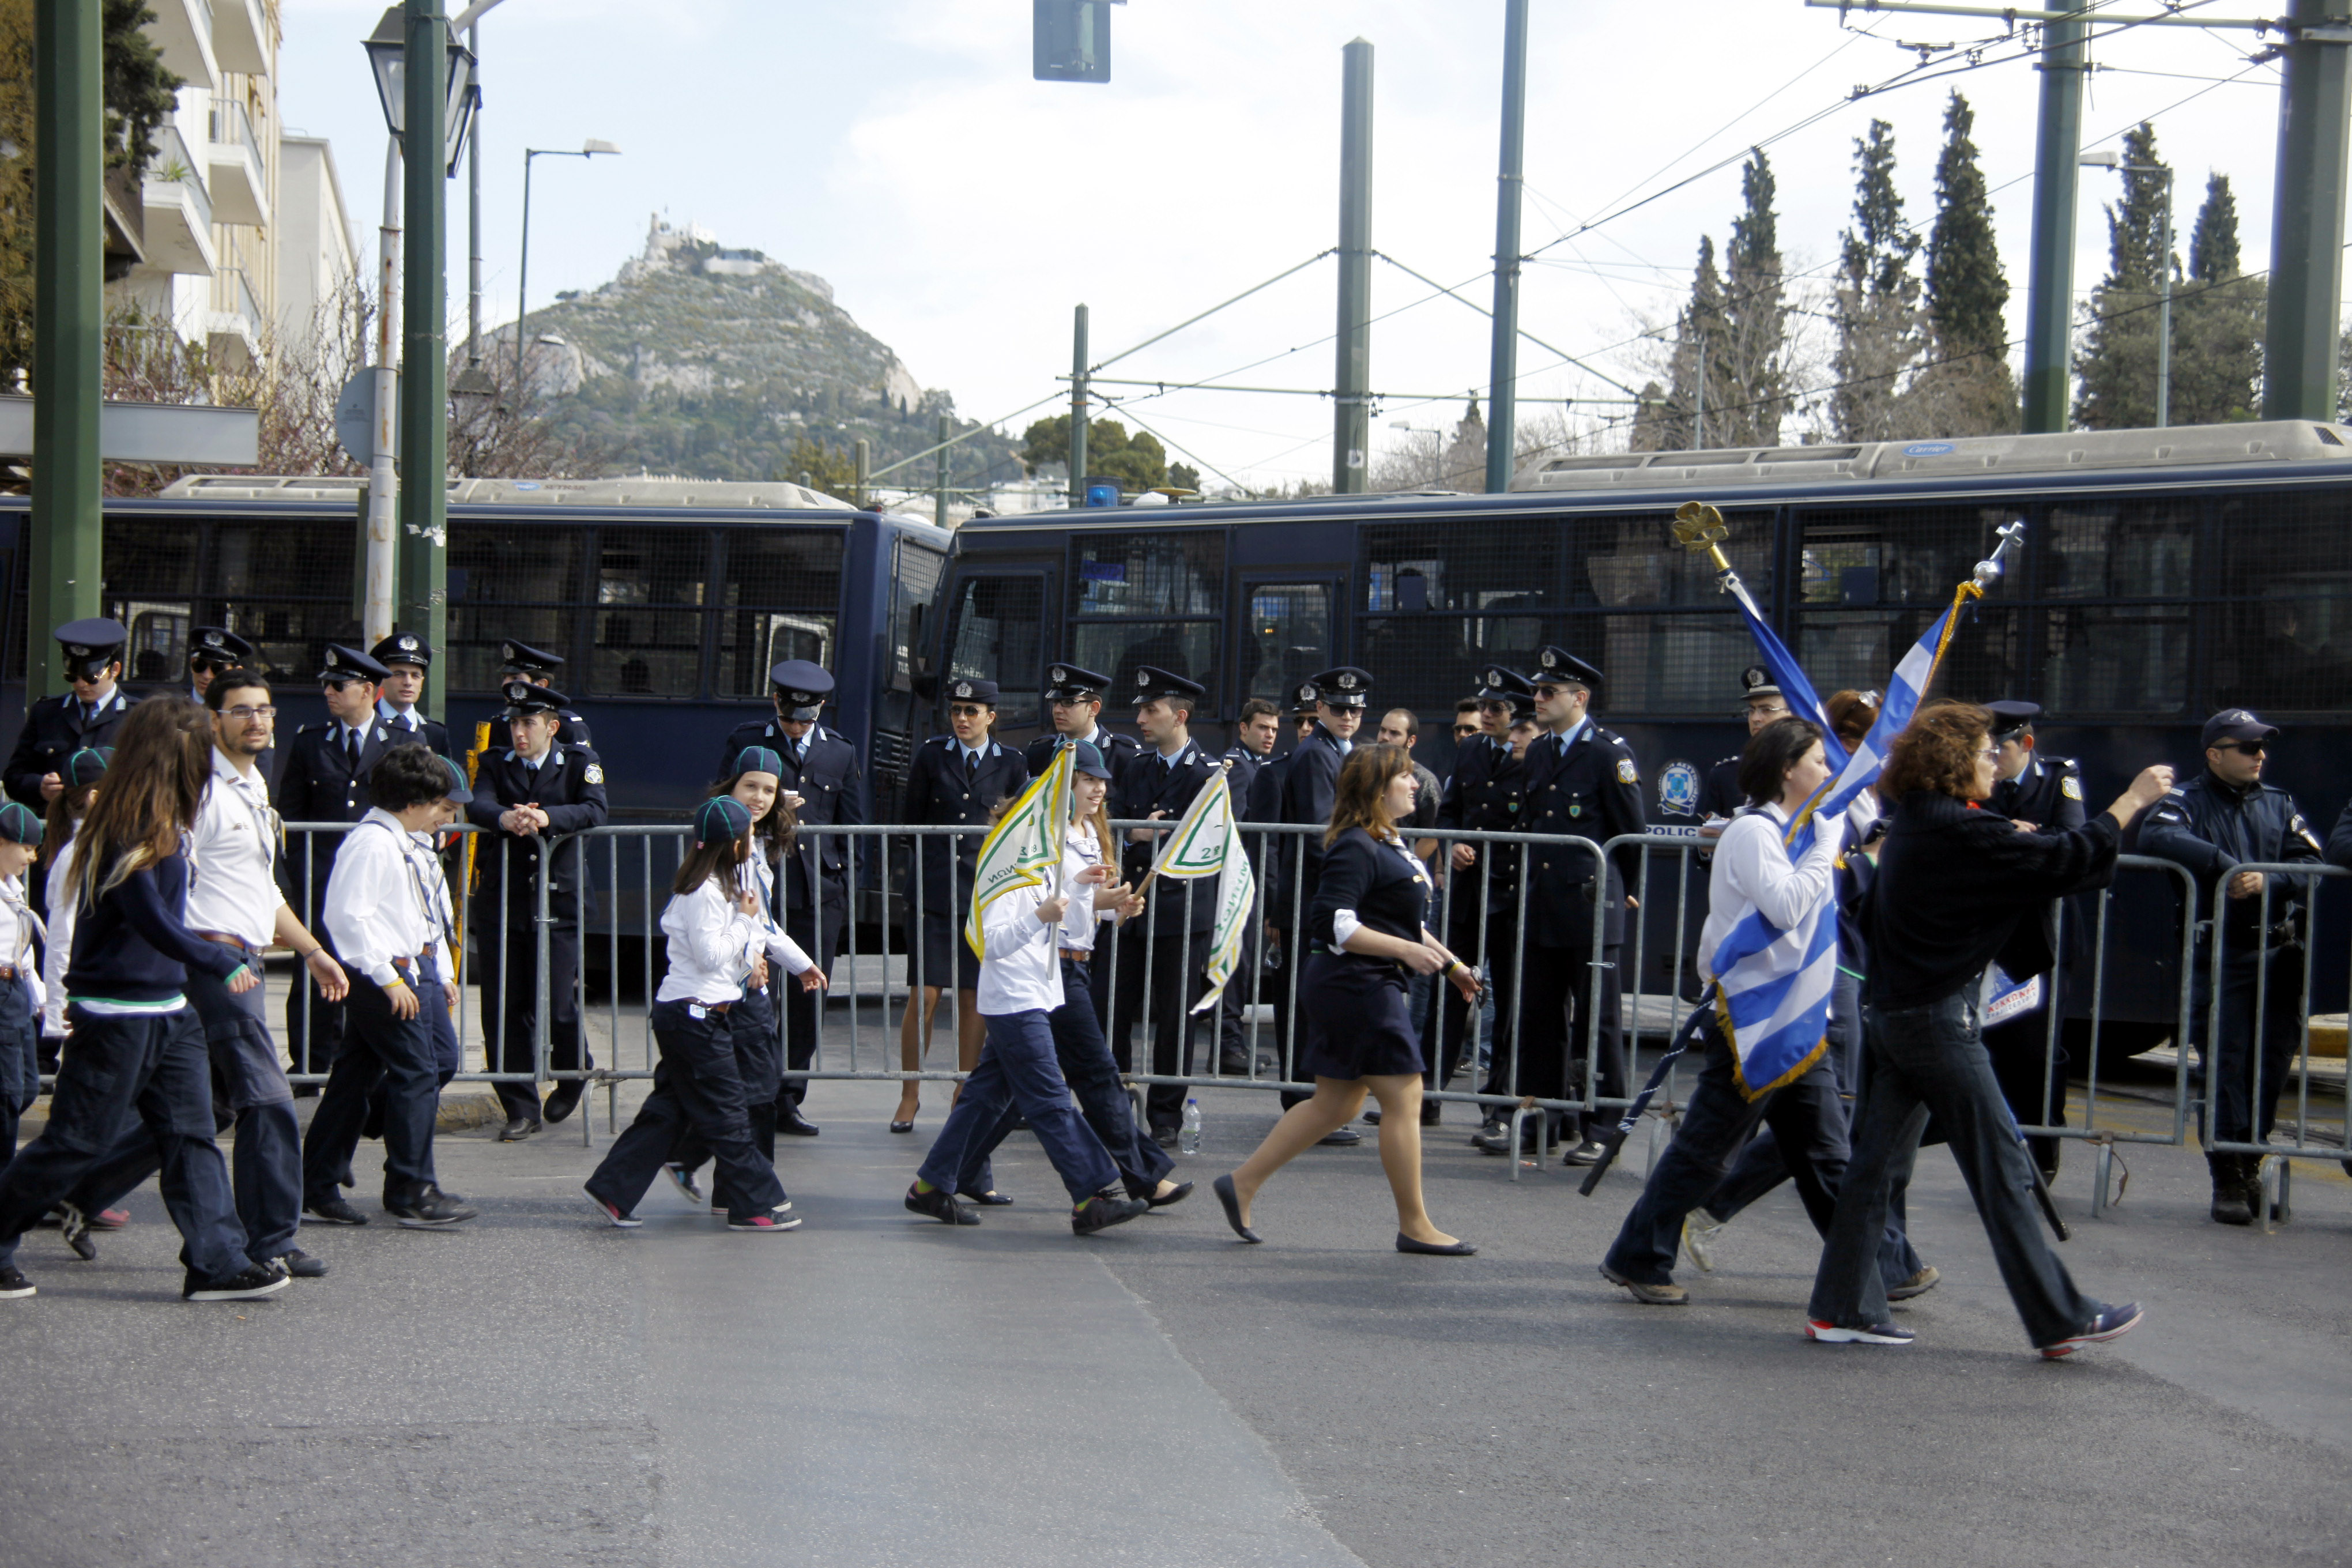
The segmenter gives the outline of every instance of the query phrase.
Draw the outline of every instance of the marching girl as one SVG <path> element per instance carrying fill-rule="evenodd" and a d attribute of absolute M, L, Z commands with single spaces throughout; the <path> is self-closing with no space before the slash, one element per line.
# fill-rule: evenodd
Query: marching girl
<path fill-rule="evenodd" d="M 43 935 L 42 922 L 26 903 L 23 879 L 38 854 L 43 824 L 27 807 L 12 801 L 0 805 L 0 1170 L 5 1170 L 16 1152 L 19 1118 L 39 1094 L 38 1027 L 42 1008 L 40 981 L 36 971 L 37 940 Z"/>
<path fill-rule="evenodd" d="M 49 805 L 37 861 L 46 868 L 44 887 L 47 931 L 41 974 L 46 998 L 42 1015 L 42 1054 L 45 1068 L 53 1071 L 65 1029 L 65 980 L 76 919 L 76 903 L 70 892 L 76 837 L 109 765 L 113 748 L 82 748 L 72 754 L 63 771 L 65 787 Z"/>
<path fill-rule="evenodd" d="M 727 1221 L 730 1230 L 775 1234 L 799 1226 L 770 1161 L 761 1157 L 753 1139 L 730 1016 L 744 1000 L 746 985 L 772 947 L 762 928 L 759 893 L 742 883 L 754 826 L 750 809 L 730 795 L 707 799 L 696 812 L 692 847 L 683 858 L 660 924 L 667 941 L 667 967 L 650 1016 L 660 1055 L 652 1092 L 583 1188 L 601 1214 L 615 1227 L 635 1228 L 635 1205 L 669 1157 L 681 1131 L 690 1127 L 710 1152 L 718 1169 L 717 1185 L 730 1195 Z M 806 957 L 786 942 L 780 952 L 787 967 L 809 968 Z"/>

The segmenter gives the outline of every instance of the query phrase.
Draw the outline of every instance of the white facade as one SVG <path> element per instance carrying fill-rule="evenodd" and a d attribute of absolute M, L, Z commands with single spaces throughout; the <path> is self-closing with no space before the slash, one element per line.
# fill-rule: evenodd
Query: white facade
<path fill-rule="evenodd" d="M 323 307 L 358 276 L 358 253 L 330 143 L 324 139 L 288 133 L 279 138 L 278 192 L 275 226 L 277 282 L 275 321 L 281 342 L 293 342 L 314 331 Z"/>

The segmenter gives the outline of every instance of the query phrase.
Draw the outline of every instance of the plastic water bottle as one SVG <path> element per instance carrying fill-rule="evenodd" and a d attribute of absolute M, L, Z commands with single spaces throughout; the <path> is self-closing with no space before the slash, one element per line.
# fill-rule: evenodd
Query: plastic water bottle
<path fill-rule="evenodd" d="M 1180 1152 L 1186 1155 L 1196 1155 L 1200 1151 L 1202 1139 L 1202 1115 L 1196 1098 L 1188 1098 L 1183 1110 L 1179 1141 Z"/>

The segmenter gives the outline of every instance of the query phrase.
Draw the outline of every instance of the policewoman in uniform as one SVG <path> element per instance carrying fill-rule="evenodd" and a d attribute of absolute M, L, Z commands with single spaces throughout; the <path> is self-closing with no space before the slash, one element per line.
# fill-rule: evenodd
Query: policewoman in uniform
<path fill-rule="evenodd" d="M 111 746 L 115 730 L 131 705 L 119 687 L 128 632 L 120 622 L 103 617 L 68 622 L 56 629 L 63 670 L 72 688 L 68 693 L 37 700 L 29 708 L 16 746 L 4 770 L 6 795 L 40 814 L 63 790 L 62 769 L 76 751 Z"/>
<path fill-rule="evenodd" d="M 384 668 L 370 656 L 341 644 L 326 647 L 318 676 L 330 716 L 324 722 L 300 727 L 284 749 L 272 803 L 285 824 L 358 824 L 373 805 L 367 784 L 368 773 L 396 738 L 375 711 Z M 342 1020 L 341 1005 L 327 1002 L 311 985 L 291 987 L 287 1003 L 287 1046 L 298 1072 L 327 1072 L 337 1049 Z M 319 832 L 290 837 L 281 865 L 288 901 L 307 929 L 319 930 L 325 888 L 344 833 Z"/>
<path fill-rule="evenodd" d="M 502 681 L 519 677 L 542 689 L 551 689 L 551 680 L 567 661 L 561 656 L 541 650 L 510 639 L 501 641 Z M 563 700 L 554 712 L 560 722 L 558 737 L 568 743 L 583 747 L 593 746 L 586 721 Z"/>
<path fill-rule="evenodd" d="M 500 1072 L 530 1074 L 535 1070 L 538 884 L 543 868 L 549 882 L 549 1068 L 555 1072 L 584 1072 L 594 1065 L 585 1047 L 574 992 L 584 875 L 577 833 L 605 824 L 608 811 L 604 771 L 596 753 L 585 744 L 558 738 L 558 718 L 567 700 L 562 693 L 516 676 L 503 686 L 512 748 L 483 755 L 466 816 L 484 832 L 477 855 L 480 890 L 470 905 L 486 1052 L 495 1047 Z M 500 1141 L 520 1141 L 570 1114 L 585 1089 L 585 1079 L 559 1079 L 541 1108 L 534 1083 L 501 1082 L 495 1085 L 509 1119 Z"/>
<path fill-rule="evenodd" d="M 187 693 L 193 702 L 202 705 L 215 676 L 224 669 L 250 664 L 256 650 L 248 640 L 224 627 L 201 626 L 191 629 L 187 661 L 189 682 Z"/>
<path fill-rule="evenodd" d="M 2053 1048 L 2048 1020 L 2064 1016 L 2062 986 L 2068 965 L 2081 948 L 2084 910 L 2078 904 L 2065 908 L 2056 965 L 2042 977 L 2042 1005 L 2012 1020 L 1983 1027 L 1983 1041 L 2005 1100 L 2021 1125 L 2066 1125 L 2067 1056 L 2061 1035 Z M 1991 740 L 2000 752 L 1989 809 L 2044 832 L 2072 831 L 2086 821 L 2079 767 L 2074 759 L 2043 754 L 2037 748 L 2033 724 L 2042 714 L 2037 703 L 2003 700 L 1984 705 L 1993 716 Z M 2029 1148 L 2047 1182 L 2058 1174 L 2063 1141 L 2054 1137 L 2029 1138 Z M 2045 1084 L 2048 1097 L 2048 1120 L 2043 1119 Z"/>
<path fill-rule="evenodd" d="M 1134 1025 L 1150 1005 L 1153 1075 L 1191 1076 L 1200 1020 L 1190 1012 L 1206 963 L 1216 904 L 1213 883 L 1164 878 L 1154 884 L 1145 914 L 1128 921 L 1118 937 L 1117 987 L 1110 1044 L 1121 1071 L 1132 1071 Z M 1150 743 L 1120 768 L 1109 816 L 1118 819 L 1174 821 L 1190 807 L 1204 783 L 1221 770 L 1190 736 L 1189 722 L 1206 688 L 1176 673 L 1148 665 L 1135 670 L 1133 697 L 1138 706 L 1138 725 Z M 1146 1100 L 1150 1135 L 1163 1147 L 1173 1146 L 1181 1126 L 1186 1092 L 1182 1085 L 1150 1085 Z M 1139 888 L 1165 840 L 1149 829 L 1131 828 L 1121 849 L 1122 881 Z"/>
<path fill-rule="evenodd" d="M 739 725 L 730 734 L 719 777 L 731 777 L 742 751 L 760 746 L 778 754 L 781 788 L 793 798 L 796 826 L 859 826 L 865 823 L 861 763 L 854 744 L 819 723 L 824 705 L 835 688 L 833 676 L 812 661 L 789 659 L 770 669 L 776 718 Z M 837 956 L 849 919 L 848 874 L 849 845 L 840 837 L 795 833 L 783 871 L 783 932 L 828 976 Z M 782 990 L 786 1074 L 775 1099 L 777 1132 L 814 1137 L 820 1131 L 801 1111 L 808 1080 L 789 1075 L 809 1068 L 816 1046 L 823 993 L 793 985 Z"/>
<path fill-rule="evenodd" d="M 1480 733 L 1460 744 L 1439 810 L 1438 826 L 1457 831 L 1523 832 L 1525 764 L 1515 753 L 1507 735 L 1514 721 L 1532 711 L 1533 688 L 1523 675 L 1497 667 L 1487 669 L 1477 697 Z M 1517 893 L 1521 851 L 1516 845 L 1456 842 L 1448 851 L 1454 874 L 1446 926 L 1448 945 L 1475 971 L 1484 965 L 1498 1025 L 1508 1029 L 1518 960 Z M 1475 1059 L 1477 1016 L 1456 990 L 1444 996 L 1438 1047 L 1428 1063 L 1433 1087 L 1447 1088 L 1465 1051 Z M 1491 1117 L 1481 1133 L 1498 1133 L 1501 1119 Z M 1440 1109 L 1433 1102 L 1424 1106 L 1424 1113 Z"/>
<path fill-rule="evenodd" d="M 1000 690 L 993 679 L 957 678 L 947 684 L 950 734 L 927 740 L 909 760 L 901 820 L 908 826 L 961 826 L 975 832 L 916 837 L 904 889 L 910 914 L 907 931 L 909 997 L 901 1029 L 902 1071 L 919 1071 L 941 994 L 951 987 L 957 994 L 959 1070 L 970 1072 L 978 1061 L 986 1030 L 976 998 L 980 962 L 964 941 L 963 927 L 972 893 L 979 848 L 996 801 L 1018 795 L 1029 777 L 1023 757 L 992 738 Z M 910 1133 L 919 1102 L 919 1083 L 908 1079 L 889 1129 Z"/>
<path fill-rule="evenodd" d="M 1606 865 L 1600 971 L 1593 968 L 1595 856 L 1582 846 L 1530 848 L 1527 938 L 1522 966 L 1517 1092 L 1547 1099 L 1581 1095 L 1582 1084 L 1570 1071 L 1592 1018 L 1600 1020 L 1595 1091 L 1604 1097 L 1625 1098 L 1627 1071 L 1621 1029 L 1619 963 L 1628 903 L 1622 866 Z M 1531 676 L 1538 721 L 1544 727 L 1528 749 L 1525 774 L 1527 832 L 1559 838 L 1579 838 L 1594 845 L 1644 829 L 1638 766 L 1625 741 L 1593 721 L 1588 710 L 1603 679 L 1600 670 L 1561 647 L 1548 646 L 1538 650 L 1538 667 Z M 1580 1134 L 1565 1163 L 1589 1165 L 1602 1151 L 1593 1133 L 1619 1113 L 1600 1110 L 1582 1127 L 1562 1124 L 1562 1132 Z M 1481 1144 L 1494 1153 L 1509 1153 L 1507 1131 Z M 1498 1073 L 1509 1066 L 1499 1043 L 1496 1054 Z"/>
<path fill-rule="evenodd" d="M 1094 745 L 1116 778 L 1128 761 L 1142 748 L 1135 737 L 1110 733 L 1098 721 L 1109 678 L 1064 662 L 1048 668 L 1046 698 L 1054 732 L 1033 741 L 1024 753 L 1029 777 L 1040 775 L 1066 740 L 1084 740 Z"/>
<path fill-rule="evenodd" d="M 1355 667 L 1339 667 L 1310 678 L 1316 701 L 1316 719 L 1292 752 L 1281 777 L 1277 822 L 1322 827 L 1328 823 L 1339 773 L 1362 724 L 1372 683 L 1370 673 Z M 1303 913 L 1313 906 L 1326 847 L 1320 835 L 1280 836 L 1275 847 L 1269 924 L 1276 929 L 1292 963 L 1301 951 L 1287 928 L 1294 906 Z M 1361 1142 L 1354 1128 L 1343 1125 L 1331 1131 L 1323 1142 L 1341 1145 Z M 1303 1097 L 1284 1093 L 1285 1107 L 1300 1102 Z"/>
<path fill-rule="evenodd" d="M 446 725 L 425 716 L 420 706 L 434 654 L 433 647 L 415 633 L 396 630 L 378 642 L 369 652 L 387 672 L 378 699 L 377 712 L 397 739 L 417 741 L 440 756 L 453 756 Z"/>

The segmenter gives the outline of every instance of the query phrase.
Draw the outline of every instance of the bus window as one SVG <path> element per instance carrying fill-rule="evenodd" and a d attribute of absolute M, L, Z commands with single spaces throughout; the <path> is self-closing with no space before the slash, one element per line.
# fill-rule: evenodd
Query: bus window
<path fill-rule="evenodd" d="M 1110 678 L 1106 707 L 1116 711 L 1125 707 L 1138 670 L 1145 665 L 1165 669 L 1203 684 L 1216 703 L 1219 646 L 1222 640 L 1223 538 L 1215 532 L 1203 531 L 1177 534 L 1112 533 L 1078 536 L 1072 543 L 1070 658 Z"/>
<path fill-rule="evenodd" d="M 594 635 L 587 688 L 594 695 L 699 696 L 703 614 L 711 542 L 709 533 L 699 528 L 604 528 L 598 530 Z"/>
<path fill-rule="evenodd" d="M 585 528 L 550 523 L 453 521 L 450 526 L 447 686 L 452 691 L 495 692 L 499 685 L 503 640 L 511 639 L 570 658 L 575 651 L 573 635 L 586 539 Z"/>
<path fill-rule="evenodd" d="M 1565 626 L 1565 645 L 1598 664 L 1609 679 L 1600 700 L 1605 710 L 1622 714 L 1713 714 L 1737 704 L 1740 671 L 1755 660 L 1753 641 L 1731 600 L 1720 593 L 1711 561 L 1672 546 L 1666 517 L 1658 511 L 1575 519 L 1570 523 L 1570 597 L 1578 611 Z M 1726 555 L 1762 606 L 1771 603 L 1770 556 L 1776 517 L 1769 510 L 1727 513 Z"/>
<path fill-rule="evenodd" d="M 2352 710 L 2352 506 L 2342 490 L 2311 494 L 2245 496 L 2227 501 L 2222 510 L 2221 580 L 2208 587 L 2224 597 L 2214 612 L 2211 706 L 2248 706 L 2268 717 L 2273 712 Z"/>
<path fill-rule="evenodd" d="M 351 625 L 353 530 L 348 520 L 279 519 L 204 522 L 151 518 L 109 518 L 104 544 L 106 611 L 133 630 L 131 680 L 172 684 L 184 674 L 186 632 L 195 621 L 220 624 L 254 642 L 266 667 L 307 678 L 315 668 L 324 643 L 345 633 Z"/>
<path fill-rule="evenodd" d="M 1363 607 L 1355 660 L 1374 675 L 1376 700 L 1428 713 L 1450 710 L 1454 700 L 1477 689 L 1482 670 L 1496 662 L 1524 670 L 1563 608 L 1559 570 L 1560 525 L 1555 519 L 1505 522 L 1370 524 L 1361 529 L 1359 542 Z"/>
<path fill-rule="evenodd" d="M 716 689 L 720 697 L 759 698 L 770 691 L 768 673 L 774 663 L 799 658 L 831 666 L 840 601 L 844 531 L 838 528 L 794 529 L 771 527 L 726 530 Z"/>
<path fill-rule="evenodd" d="M 1241 694 L 1244 699 L 1263 698 L 1287 707 L 1291 695 L 1302 682 L 1331 666 L 1332 585 L 1327 583 L 1253 583 L 1245 589 L 1245 631 L 1240 646 L 1244 668 Z"/>
<path fill-rule="evenodd" d="M 906 539 L 897 544 L 890 614 L 889 646 L 893 653 L 889 689 L 902 692 L 911 689 L 912 662 L 922 640 L 920 620 L 935 596 L 946 565 L 945 554 Z"/>
<path fill-rule="evenodd" d="M 2071 720 L 2093 714 L 2176 714 L 2188 704 L 2191 628 L 2190 589 L 2200 503 L 2174 499 L 2065 504 L 2051 509 L 2040 542 L 2037 598 L 2045 601 L 2041 700 L 2053 715 Z"/>
<path fill-rule="evenodd" d="M 2019 517 L 2020 507 L 2007 505 L 1843 509 L 1804 511 L 1798 517 L 1802 548 L 1796 651 L 1822 697 L 1841 689 L 1881 689 L 1895 664 L 1952 602 L 1955 588 L 1995 546 L 1994 530 Z M 1938 675 L 1937 690 L 1979 702 L 2024 692 L 2031 628 L 2038 614 L 2020 603 L 2028 575 L 2021 571 L 2011 587 L 1976 605 L 1955 633 Z M 1737 707 L 1737 679 L 1725 690 Z"/>
<path fill-rule="evenodd" d="M 159 604 L 133 601 L 122 605 L 114 616 L 124 624 L 130 634 L 126 658 L 126 679 L 138 684 L 161 684 L 173 682 L 184 663 L 184 650 L 194 618 L 186 604 Z"/>
<path fill-rule="evenodd" d="M 958 584 L 948 637 L 948 659 L 940 691 L 943 699 L 958 679 L 991 679 L 1000 683 L 999 723 L 1011 728 L 1038 724 L 1040 683 L 1043 668 L 1044 578 L 1036 574 L 970 576 Z"/>

